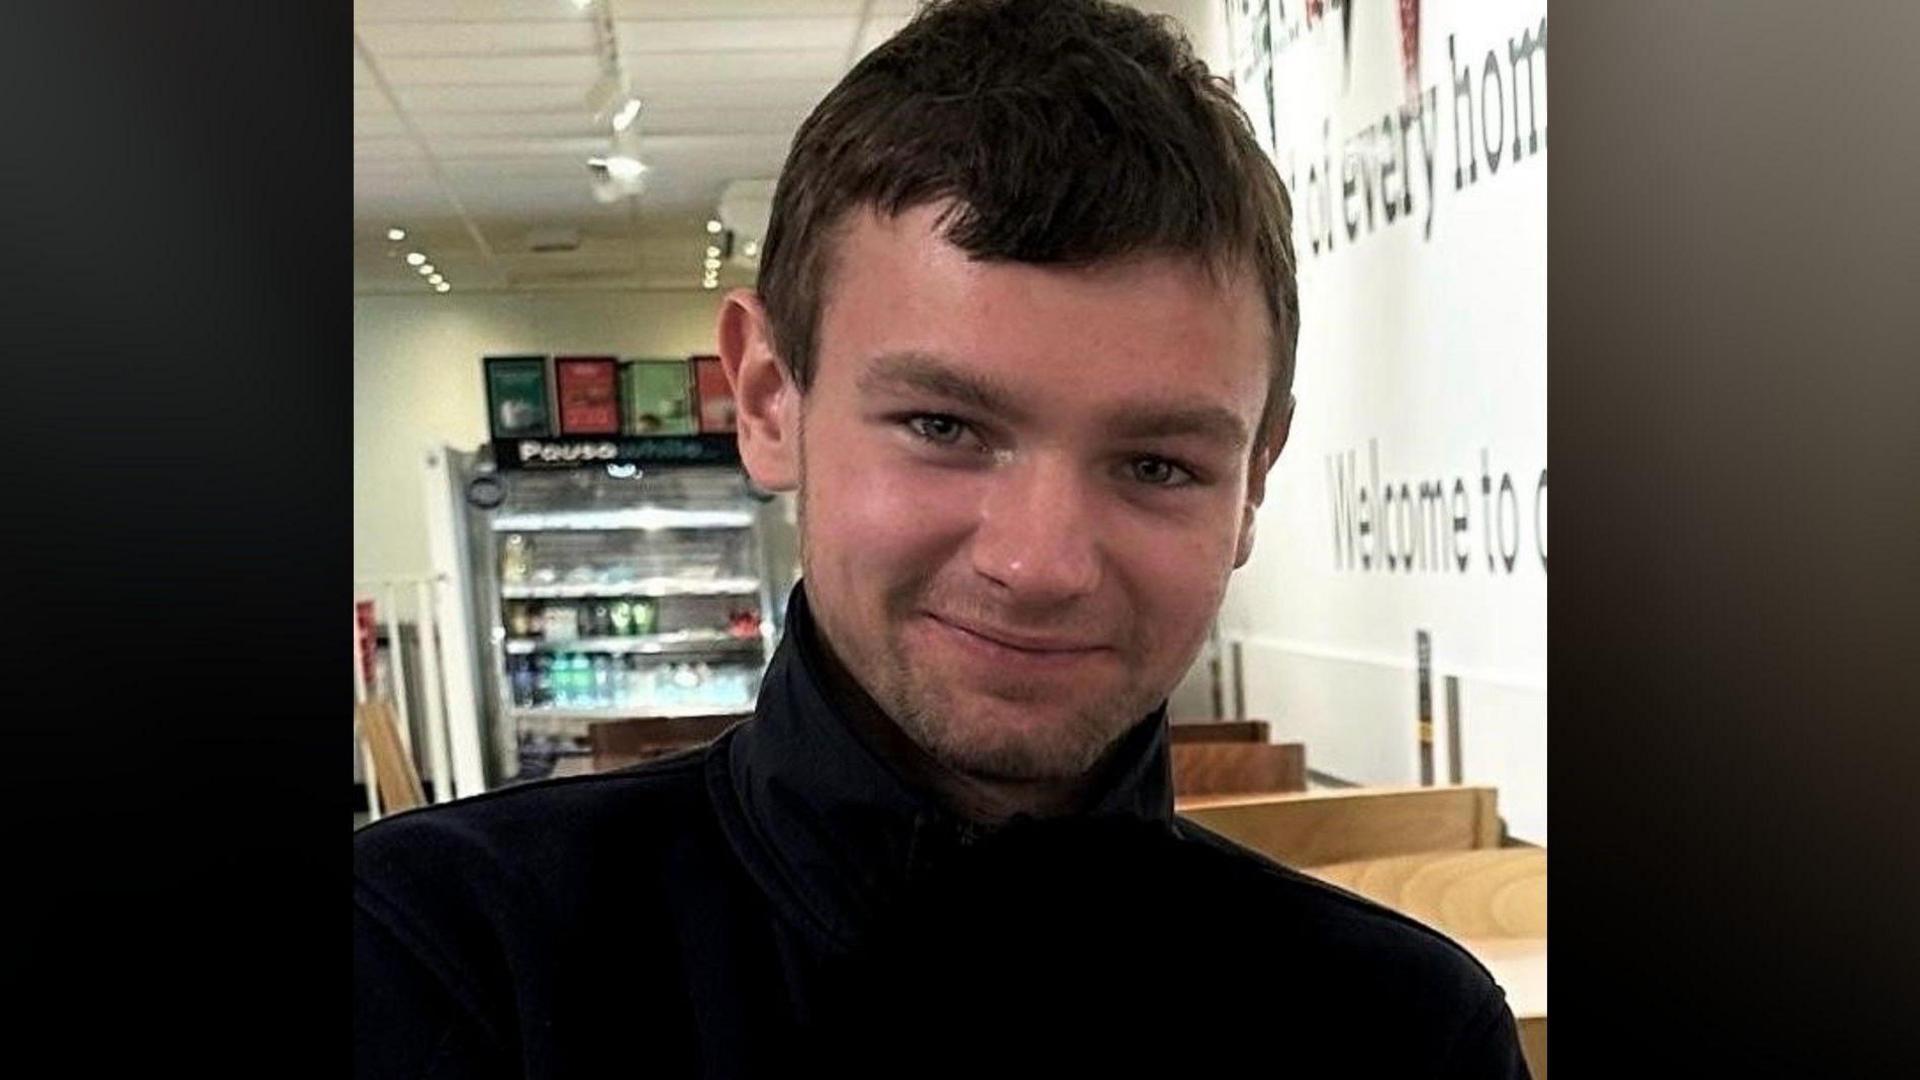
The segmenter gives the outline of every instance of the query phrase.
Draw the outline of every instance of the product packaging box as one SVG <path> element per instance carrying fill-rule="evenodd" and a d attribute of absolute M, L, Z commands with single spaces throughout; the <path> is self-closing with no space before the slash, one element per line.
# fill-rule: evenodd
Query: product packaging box
<path fill-rule="evenodd" d="M 697 432 L 689 367 L 685 360 L 659 359 L 633 359 L 621 365 L 624 432 L 631 435 L 687 435 Z"/>
<path fill-rule="evenodd" d="M 695 356 L 690 360 L 694 373 L 696 398 L 699 416 L 699 432 L 704 433 L 730 433 L 736 430 L 735 402 L 729 382 L 718 356 Z"/>
<path fill-rule="evenodd" d="M 610 356 L 568 356 L 555 358 L 554 367 L 559 419 L 559 433 L 564 436 L 616 435 L 620 433 L 617 359 Z"/>
<path fill-rule="evenodd" d="M 489 429 L 494 438 L 546 438 L 553 434 L 546 358 L 541 356 L 514 356 L 510 357 L 488 357 L 483 360 L 489 407 Z"/>

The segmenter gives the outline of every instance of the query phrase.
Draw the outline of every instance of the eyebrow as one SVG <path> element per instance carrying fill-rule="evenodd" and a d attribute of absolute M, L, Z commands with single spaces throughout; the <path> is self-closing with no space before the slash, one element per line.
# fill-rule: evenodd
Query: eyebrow
<path fill-rule="evenodd" d="M 1025 419 L 1026 410 L 1019 405 L 1015 394 L 1003 387 L 931 354 L 920 352 L 887 353 L 875 359 L 859 380 L 859 387 L 863 393 L 919 392 L 969 406 L 980 411 L 1013 420 Z"/>
<path fill-rule="evenodd" d="M 857 382 L 862 392 L 872 394 L 918 392 L 968 406 L 984 413 L 1016 422 L 1029 418 L 1014 392 L 936 355 L 918 351 L 888 353 L 876 358 Z M 1194 437 L 1235 449 L 1248 445 L 1249 433 L 1243 420 L 1231 410 L 1215 404 L 1181 404 L 1137 403 L 1120 407 L 1106 418 L 1105 427 L 1119 437 L 1137 439 Z"/>
<path fill-rule="evenodd" d="M 1194 437 L 1236 449 L 1247 444 L 1249 437 L 1245 423 L 1235 412 L 1221 406 L 1220 405 L 1130 406 L 1113 415 L 1107 423 L 1114 432 L 1123 437 L 1144 439 Z"/>

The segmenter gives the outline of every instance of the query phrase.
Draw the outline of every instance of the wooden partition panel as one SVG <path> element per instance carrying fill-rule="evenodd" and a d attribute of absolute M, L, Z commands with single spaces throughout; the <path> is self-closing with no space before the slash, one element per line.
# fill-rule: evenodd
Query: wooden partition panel
<path fill-rule="evenodd" d="M 1195 796 L 1176 799 L 1176 811 L 1199 824 L 1290 866 L 1314 866 L 1425 851 L 1460 850 L 1497 847 L 1501 836 L 1493 787 L 1359 788 L 1259 796 Z"/>
<path fill-rule="evenodd" d="M 1270 725 L 1263 720 L 1239 720 L 1183 719 L 1175 718 L 1169 724 L 1171 741 L 1175 744 L 1194 742 L 1266 743 L 1271 742 Z"/>
<path fill-rule="evenodd" d="M 356 713 L 374 765 L 375 776 L 368 781 L 377 784 L 380 809 L 390 814 L 425 805 L 423 786 L 400 733 L 391 702 L 384 700 L 373 700 L 356 706 Z"/>
<path fill-rule="evenodd" d="M 1171 747 L 1173 780 L 1176 797 L 1189 796 L 1302 792 L 1307 790 L 1304 745 L 1299 743 L 1196 742 L 1178 743 Z"/>
<path fill-rule="evenodd" d="M 595 722 L 588 727 L 594 772 L 608 771 L 706 744 L 746 718 L 746 714 L 716 714 L 702 716 L 613 720 Z"/>

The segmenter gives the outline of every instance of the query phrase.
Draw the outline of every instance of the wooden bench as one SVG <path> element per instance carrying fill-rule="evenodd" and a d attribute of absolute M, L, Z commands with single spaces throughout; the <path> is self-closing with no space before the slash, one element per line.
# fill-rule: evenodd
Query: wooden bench
<path fill-rule="evenodd" d="M 729 713 L 685 717 L 626 719 L 593 722 L 588 728 L 593 772 L 602 772 L 624 767 L 707 744 L 751 714 Z"/>
<path fill-rule="evenodd" d="M 1300 743 L 1206 742 L 1177 742 L 1170 748 L 1175 796 L 1239 795 L 1305 792 L 1307 788 L 1304 745 Z"/>
<path fill-rule="evenodd" d="M 1174 718 L 1169 724 L 1171 742 L 1175 744 L 1198 742 L 1271 743 L 1270 724 L 1261 720 L 1223 720 Z"/>
<path fill-rule="evenodd" d="M 1452 786 L 1446 787 L 1360 788 L 1259 795 L 1176 796 L 1176 811 L 1199 824 L 1290 866 L 1315 866 L 1426 851 L 1463 850 L 1499 847 L 1501 836 L 1494 788 L 1482 786 Z"/>

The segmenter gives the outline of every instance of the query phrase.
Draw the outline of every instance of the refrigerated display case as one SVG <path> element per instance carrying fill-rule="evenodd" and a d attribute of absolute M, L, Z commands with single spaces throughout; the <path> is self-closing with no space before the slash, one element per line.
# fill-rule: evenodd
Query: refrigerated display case
<path fill-rule="evenodd" d="M 738 464 L 656 465 L 585 463 L 563 469 L 494 469 L 490 447 L 473 452 L 445 451 L 445 480 L 456 497 L 437 500 L 457 509 L 462 551 L 452 554 L 466 587 L 479 703 L 490 749 L 487 786 L 546 775 L 559 757 L 588 753 L 588 725 L 601 720 L 749 714 L 777 638 L 794 573 L 791 508 L 751 487 Z"/>

